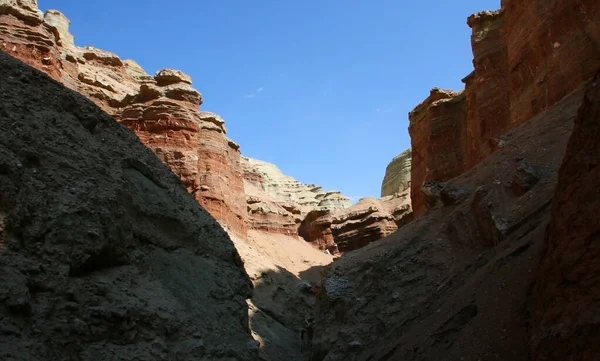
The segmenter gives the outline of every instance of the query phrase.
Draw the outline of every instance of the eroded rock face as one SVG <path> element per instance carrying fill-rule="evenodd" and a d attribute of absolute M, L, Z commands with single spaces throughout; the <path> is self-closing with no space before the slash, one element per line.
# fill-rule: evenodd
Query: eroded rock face
<path fill-rule="evenodd" d="M 51 24 L 45 23 L 43 13 L 39 10 L 36 0 L 0 0 L 0 50 L 17 57 L 28 64 L 46 72 L 55 79 L 60 80 L 61 74 L 61 54 L 56 42 L 55 32 L 58 30 Z"/>
<path fill-rule="evenodd" d="M 485 11 L 470 16 L 467 21 L 472 30 L 471 41 L 474 60 L 473 58 L 474 71 L 463 80 L 465 87 L 467 115 L 466 119 L 465 138 L 463 150 L 465 154 L 465 169 L 469 169 L 498 149 L 498 142 L 496 138 L 514 127 L 510 120 L 507 43 L 506 45 L 506 24 L 504 11 Z"/>
<path fill-rule="evenodd" d="M 198 108 L 202 102 L 202 95 L 191 86 L 191 77 L 175 69 L 163 69 L 151 77 L 133 60 L 121 60 L 116 54 L 89 46 L 85 47 L 74 46 L 74 38 L 69 31 L 69 20 L 57 10 L 49 10 L 42 16 L 35 1 L 4 0 L 0 5 L 0 44 L 4 50 L 47 73 L 67 86 L 92 99 L 97 105 L 136 132 L 142 142 L 153 150 L 177 174 L 190 192 L 226 229 L 242 237 L 246 235 L 246 210 L 244 189 L 241 171 L 239 146 L 227 138 L 223 119 L 214 113 L 200 112 Z"/>
<path fill-rule="evenodd" d="M 431 92 L 429 97 L 409 114 L 410 125 L 409 130 L 412 147 L 411 174 L 411 198 L 414 215 L 419 216 L 425 214 L 429 208 L 425 195 L 422 188 L 430 180 L 443 181 L 450 179 L 460 174 L 465 169 L 464 148 L 464 128 L 466 116 L 466 100 L 464 92 L 453 92 L 435 88 Z"/>
<path fill-rule="evenodd" d="M 472 169 L 455 178 L 439 184 L 439 204 L 425 215 L 414 220 L 386 238 L 344 255 L 325 269 L 324 279 L 319 288 L 315 333 L 313 339 L 312 360 L 410 360 L 471 361 L 492 359 L 522 361 L 530 361 L 531 327 L 528 308 L 532 282 L 545 273 L 536 271 L 550 214 L 550 203 L 555 192 L 556 178 L 582 95 L 578 90 L 541 114 L 506 134 L 506 144 Z M 554 289 L 555 272 L 548 274 L 550 296 L 543 298 L 552 313 L 560 303 L 560 296 L 571 289 L 593 293 L 593 263 L 580 263 L 575 252 L 573 258 L 561 251 L 565 260 L 572 260 L 573 275 L 585 275 L 581 287 L 572 285 Z M 535 171 L 538 181 L 530 184 L 524 193 L 514 193 L 512 182 L 522 170 L 522 164 Z M 564 338 L 564 345 L 578 338 L 590 350 L 597 345 L 590 330 L 590 338 L 585 338 L 579 333 L 568 333 L 573 339 Z M 549 334 L 556 332 L 558 322 L 572 320 L 566 312 L 549 324 Z M 594 231 L 584 220 L 594 223 L 591 218 L 582 218 L 573 230 Z M 548 339 L 539 348 L 548 347 L 548 355 L 562 346 L 549 344 L 557 338 Z M 596 148 L 587 148 L 588 160 L 597 161 Z M 597 177 L 586 180 L 589 193 L 598 182 Z M 557 270 L 556 258 L 548 259 L 548 265 Z M 585 303 L 592 312 L 594 304 L 591 296 Z"/>
<path fill-rule="evenodd" d="M 290 235 L 298 236 L 298 228 L 309 212 L 327 212 L 345 209 L 351 205 L 351 201 L 336 190 L 327 192 L 318 186 L 300 183 L 292 177 L 284 174 L 273 164 L 255 159 L 242 157 L 243 176 L 247 198 L 247 204 L 249 228 Z"/>
<path fill-rule="evenodd" d="M 600 184 L 600 72 L 588 89 L 576 119 L 575 124 L 559 174 L 556 192 L 552 205 L 552 219 L 546 231 L 544 254 L 538 271 L 532 312 L 534 323 L 532 351 L 535 360 L 561 359 L 582 360 L 596 360 L 600 358 L 600 316 L 597 311 L 600 307 L 598 295 L 600 291 L 600 203 L 598 199 L 598 191 Z"/>
<path fill-rule="evenodd" d="M 328 210 L 333 211 L 349 207 L 351 203 L 350 199 L 346 198 L 337 191 L 325 191 L 319 186 L 312 184 L 307 184 L 301 183 L 292 177 L 284 174 L 273 164 L 263 161 L 251 158 L 243 157 L 243 163 L 244 177 L 245 181 L 261 189 L 270 196 L 278 201 L 296 204 L 305 212 L 315 209 Z"/>
<path fill-rule="evenodd" d="M 190 196 L 176 176 L 131 132 L 82 96 L 65 88 L 42 73 L 0 52 L 0 92 L 3 96 L 0 105 L 0 260 L 0 316 L 3 330 L 0 334 L 0 360 L 110 359 L 129 360 L 179 359 L 256 360 L 258 349 L 249 332 L 246 300 L 251 294 L 251 285 L 232 241 L 212 217 Z"/>
<path fill-rule="evenodd" d="M 371 243 L 379 240 L 395 232 L 400 227 L 412 220 L 412 211 L 410 205 L 410 199 L 408 191 L 379 199 L 371 197 L 365 197 L 356 204 L 346 209 L 334 212 L 322 211 L 312 211 L 303 222 L 299 230 L 300 235 L 308 242 L 323 250 L 327 250 L 333 254 L 340 252 L 346 252 L 361 248 Z"/>
<path fill-rule="evenodd" d="M 412 166 L 411 195 L 415 215 L 424 215 L 431 207 L 423 193 L 423 185 L 430 181 L 442 182 L 465 172 L 505 145 L 506 141 L 502 135 L 545 110 L 576 89 L 594 74 L 600 63 L 600 8 L 597 1 L 591 0 L 575 2 L 571 0 L 531 1 L 507 0 L 502 2 L 502 9 L 494 12 L 487 11 L 475 14 L 466 21 L 472 29 L 471 40 L 474 58 L 474 71 L 464 79 L 465 90 L 461 93 L 444 92 L 434 89 L 428 99 L 411 112 L 409 129 L 413 154 Z"/>
<path fill-rule="evenodd" d="M 512 124 L 519 124 L 551 106 L 592 77 L 600 65 L 600 6 L 596 0 L 537 0 L 533 1 L 523 0 L 502 0 L 502 7 L 505 14 L 508 57 L 510 97 L 510 115 Z"/>
<path fill-rule="evenodd" d="M 381 197 L 391 196 L 392 195 L 403 192 L 410 188 L 411 174 L 411 149 L 408 149 L 394 158 L 386 168 L 385 176 L 382 182 L 381 193 Z"/>

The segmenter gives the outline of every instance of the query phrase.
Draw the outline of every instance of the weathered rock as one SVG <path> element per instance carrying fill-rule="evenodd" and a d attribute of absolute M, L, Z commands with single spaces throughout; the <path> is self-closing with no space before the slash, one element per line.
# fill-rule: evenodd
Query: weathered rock
<path fill-rule="evenodd" d="M 150 360 L 173 359 L 256 360 L 258 351 L 251 344 L 245 299 L 251 296 L 251 285 L 232 242 L 218 224 L 186 191 L 179 180 L 135 135 L 82 96 L 65 88 L 42 73 L 0 52 L 0 149 L 0 277 L 2 284 L 0 295 L 0 359 L 9 361 L 80 359 Z"/>
<path fill-rule="evenodd" d="M 326 192 L 321 187 L 300 183 L 292 177 L 284 174 L 273 164 L 255 159 L 242 157 L 242 163 L 245 192 L 247 196 L 248 228 L 283 234 L 298 237 L 299 229 L 301 234 L 314 233 L 309 222 L 315 218 L 315 214 L 326 214 L 331 211 L 341 210 L 351 205 L 351 201 L 340 193 L 336 191 Z M 318 229 L 321 225 L 315 225 Z M 328 246 L 334 247 L 333 243 Z"/>
<path fill-rule="evenodd" d="M 519 124 L 546 109 L 580 86 L 594 75 L 600 63 L 600 7 L 597 0 L 502 0 L 502 6 L 505 13 L 509 76 L 510 102 L 510 115 L 512 124 Z"/>
<path fill-rule="evenodd" d="M 61 75 L 61 57 L 54 33 L 56 29 L 50 24 L 44 23 L 43 13 L 38 9 L 36 0 L 0 0 L 0 49 L 47 73 L 55 79 L 59 80 Z"/>
<path fill-rule="evenodd" d="M 563 359 L 588 361 L 600 359 L 600 297 L 600 205 L 598 191 L 600 184 L 600 72 L 588 89 L 575 121 L 575 126 L 567 147 L 566 154 L 559 172 L 557 189 L 552 205 L 552 218 L 546 231 L 545 246 L 540 268 L 538 269 L 532 309 L 533 323 L 532 346 L 533 360 Z"/>
<path fill-rule="evenodd" d="M 334 255 L 339 253 L 339 249 L 335 241 L 331 227 L 333 219 L 331 212 L 326 210 L 315 210 L 308 213 L 299 226 L 298 231 L 299 236 L 317 248 L 323 250 L 327 250 L 329 253 Z"/>
<path fill-rule="evenodd" d="M 331 227 L 335 242 L 341 252 L 346 252 L 361 248 L 372 242 L 377 241 L 393 233 L 398 230 L 398 226 L 406 223 L 412 214 L 410 206 L 410 200 L 407 192 L 380 199 L 370 197 L 366 197 L 362 199 L 355 205 L 343 211 L 336 212 L 333 217 Z"/>
<path fill-rule="evenodd" d="M 319 288 L 312 353 L 312 360 L 467 360 L 501 360 L 530 361 L 531 327 L 527 304 L 533 280 L 544 272 L 534 272 L 540 258 L 557 175 L 581 97 L 581 92 L 575 92 L 536 117 L 509 132 L 506 136 L 506 144 L 469 171 L 444 183 L 439 196 L 444 199 L 444 192 L 454 190 L 461 193 L 456 201 L 433 209 L 382 240 L 345 254 L 325 269 L 323 281 Z M 517 172 L 515 158 L 534 168 L 540 180 L 525 194 L 519 197 L 512 193 L 511 181 Z M 589 339 L 572 332 L 573 339 L 565 339 L 564 345 L 577 345 L 576 338 L 592 350 L 594 329 L 590 328 Z M 551 293 L 549 297 L 543 296 L 548 307 L 557 307 L 563 293 Z M 558 322 L 570 320 L 566 311 L 547 334 L 560 330 Z M 560 343 L 550 346 L 553 338 L 540 346 L 549 346 L 548 354 L 561 348 Z M 587 148 L 588 159 L 596 161 L 597 151 Z M 596 309 L 589 297 L 588 312 Z M 591 277 L 599 272 L 577 272 Z M 557 278 L 551 273 L 546 280 L 553 282 Z M 455 232 L 444 232 L 450 223 Z M 580 265 L 577 257 L 569 258 L 575 264 Z M 557 266 L 553 259 L 548 259 L 548 265 Z M 592 290 L 585 283 L 580 289 Z M 598 184 L 590 178 L 586 184 Z M 578 289 L 572 285 L 561 289 Z M 583 224 L 575 229 L 585 229 Z"/>
<path fill-rule="evenodd" d="M 528 164 L 523 162 L 519 162 L 517 166 L 517 171 L 514 176 L 511 183 L 512 189 L 514 194 L 518 196 L 524 195 L 526 193 L 535 186 L 535 185 L 539 180 L 535 170 Z"/>
<path fill-rule="evenodd" d="M 411 199 L 414 215 L 419 216 L 425 214 L 429 208 L 423 188 L 429 181 L 444 181 L 452 178 L 462 173 L 465 168 L 463 145 L 465 141 L 465 131 L 466 107 L 465 94 L 442 90 L 434 88 L 427 99 L 413 110 L 409 115 L 410 122 L 409 131 L 412 147 L 411 174 Z"/>
<path fill-rule="evenodd" d="M 471 40 L 474 58 L 474 71 L 464 79 L 465 89 L 462 93 L 445 92 L 434 89 L 428 98 L 409 115 L 412 152 L 411 197 L 415 214 L 419 216 L 424 214 L 431 208 L 422 191 L 422 186 L 429 181 L 443 182 L 467 171 L 507 143 L 502 135 L 548 108 L 573 91 L 594 74 L 600 63 L 600 29 L 597 25 L 600 21 L 600 10 L 595 0 L 579 1 L 575 6 L 572 0 L 531 1 L 519 0 L 504 0 L 501 10 L 493 12 L 487 11 L 472 15 L 467 21 L 472 30 Z"/>
<path fill-rule="evenodd" d="M 411 149 L 408 149 L 394 158 L 386 168 L 385 176 L 382 182 L 381 193 L 381 197 L 391 196 L 397 193 L 401 193 L 410 188 L 411 174 Z"/>
<path fill-rule="evenodd" d="M 472 30 L 471 40 L 473 55 L 473 72 L 463 80 L 465 87 L 467 113 L 463 147 L 465 155 L 465 169 L 470 169 L 500 147 L 494 142 L 495 138 L 514 127 L 510 120 L 507 47 L 505 34 L 506 30 L 505 13 L 501 11 L 485 11 L 470 16 L 467 21 Z"/>
<path fill-rule="evenodd" d="M 191 87 L 191 78 L 179 70 L 162 69 L 153 77 L 149 76 L 138 64 L 130 60 L 122 61 L 116 54 L 89 46 L 83 48 L 75 46 L 73 37 L 69 31 L 69 20 L 57 10 L 50 10 L 42 17 L 35 1 L 6 1 L 2 3 L 0 15 L 0 40 L 3 48 L 24 61 L 46 72 L 67 86 L 87 96 L 103 109 L 136 132 L 142 142 L 152 149 L 179 176 L 190 192 L 223 226 L 241 236 L 245 235 L 246 223 L 245 197 L 241 172 L 239 146 L 227 138 L 223 120 L 215 113 L 199 112 L 198 106 L 203 102 L 201 94 Z M 50 60 L 40 63 L 28 49 L 43 53 Z M 36 17 L 36 21 L 32 20 L 33 13 Z"/>
<path fill-rule="evenodd" d="M 256 159 L 243 157 L 243 168 L 245 181 L 264 191 L 264 192 L 277 201 L 298 205 L 303 215 L 315 209 L 335 211 L 346 208 L 351 205 L 351 201 L 336 191 L 331 191 L 327 192 L 317 185 L 300 183 L 292 177 L 284 174 L 273 164 Z"/>
<path fill-rule="evenodd" d="M 327 250 L 333 254 L 351 251 L 365 246 L 370 243 L 377 241 L 393 233 L 412 219 L 409 194 L 405 192 L 378 199 L 369 196 L 364 198 L 350 208 L 333 212 L 325 211 L 313 211 L 304 219 L 299 229 L 299 233 L 306 241 L 323 250 Z"/>

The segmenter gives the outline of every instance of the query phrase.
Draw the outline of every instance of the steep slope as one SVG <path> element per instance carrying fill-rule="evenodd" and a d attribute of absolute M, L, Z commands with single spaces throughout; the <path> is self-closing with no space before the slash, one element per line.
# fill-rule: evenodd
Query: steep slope
<path fill-rule="evenodd" d="M 546 231 L 544 252 L 538 273 L 532 309 L 533 319 L 533 360 L 559 359 L 566 360 L 600 360 L 600 268 L 600 201 L 598 197 L 600 182 L 600 72 L 592 83 L 580 108 L 559 174 L 557 189 L 552 205 L 552 218 Z"/>
<path fill-rule="evenodd" d="M 2 284 L 0 295 L 0 360 L 112 359 L 116 360 L 203 359 L 226 360 L 254 360 L 257 356 L 257 346 L 250 336 L 245 299 L 251 296 L 251 285 L 232 242 L 213 218 L 188 194 L 178 178 L 128 130 L 88 100 L 6 54 L 0 52 L 0 149 L 0 277 Z"/>

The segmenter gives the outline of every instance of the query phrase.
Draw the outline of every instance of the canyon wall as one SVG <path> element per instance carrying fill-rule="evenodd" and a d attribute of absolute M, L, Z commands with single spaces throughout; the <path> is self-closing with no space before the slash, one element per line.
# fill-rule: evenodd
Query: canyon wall
<path fill-rule="evenodd" d="M 47 73 L 70 88 L 87 96 L 118 121 L 133 130 L 144 144 L 154 151 L 161 160 L 171 168 L 198 202 L 214 216 L 226 230 L 242 238 L 246 237 L 248 229 L 285 234 L 297 237 L 297 228 L 305 215 L 315 209 L 333 211 L 349 207 L 352 202 L 338 192 L 326 192 L 316 185 L 303 184 L 284 174 L 272 164 L 241 156 L 239 145 L 227 138 L 224 120 L 217 114 L 201 111 L 202 95 L 192 87 L 192 79 L 181 71 L 164 68 L 151 77 L 133 60 L 122 60 L 115 54 L 91 46 L 79 47 L 74 44 L 74 37 L 69 31 L 69 21 L 60 11 L 50 10 L 43 15 L 33 0 L 1 0 L 0 5 L 0 49 Z"/>
<path fill-rule="evenodd" d="M 600 29 L 598 25 L 600 16 L 596 3 L 592 0 L 580 1 L 576 7 L 568 0 L 530 1 L 502 1 L 502 9 L 494 12 L 487 11 L 472 15 L 467 22 L 472 29 L 471 41 L 474 58 L 474 71 L 464 79 L 465 90 L 459 93 L 433 89 L 429 97 L 409 114 L 412 156 L 411 195 L 415 216 L 423 215 L 438 201 L 439 184 L 467 171 L 504 145 L 505 141 L 502 135 L 551 106 L 575 89 L 592 76 L 600 63 Z"/>

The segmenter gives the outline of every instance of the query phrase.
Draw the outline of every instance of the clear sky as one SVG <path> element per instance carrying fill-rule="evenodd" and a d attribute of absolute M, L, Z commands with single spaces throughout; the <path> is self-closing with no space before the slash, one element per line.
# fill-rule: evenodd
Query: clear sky
<path fill-rule="evenodd" d="M 470 47 L 470 30 L 465 20 L 473 12 L 498 9 L 500 0 L 306 0 L 302 1 L 282 0 L 112 0 L 92 1 L 70 0 L 39 0 L 40 9 L 60 9 L 71 21 L 71 30 L 78 46 L 90 45 L 117 53 L 122 59 L 134 59 L 151 75 L 161 68 L 177 68 L 192 76 L 193 86 L 203 94 L 204 102 L 201 109 L 218 113 L 225 119 L 229 137 L 240 144 L 243 155 L 275 163 L 283 171 L 302 182 L 318 184 L 328 190 L 337 189 L 355 200 L 363 196 L 378 196 L 386 166 L 393 157 L 410 146 L 407 113 L 427 96 L 431 87 L 462 89 L 461 79 L 472 71 L 472 53 Z"/>

